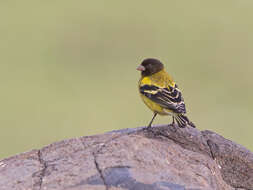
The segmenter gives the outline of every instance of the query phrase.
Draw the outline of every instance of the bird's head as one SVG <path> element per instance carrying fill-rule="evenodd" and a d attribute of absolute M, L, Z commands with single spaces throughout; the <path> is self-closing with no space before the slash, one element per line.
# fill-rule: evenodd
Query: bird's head
<path fill-rule="evenodd" d="M 137 68 L 137 70 L 141 71 L 141 75 L 144 76 L 149 76 L 158 72 L 164 69 L 164 67 L 162 63 L 158 60 L 153 58 L 149 58 L 144 60 L 143 61 Z"/>

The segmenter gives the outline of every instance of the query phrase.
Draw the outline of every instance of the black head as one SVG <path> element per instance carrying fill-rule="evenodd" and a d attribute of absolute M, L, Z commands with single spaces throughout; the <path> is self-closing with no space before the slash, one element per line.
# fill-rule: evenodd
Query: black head
<path fill-rule="evenodd" d="M 137 70 L 141 71 L 142 76 L 149 76 L 156 73 L 160 71 L 164 68 L 163 64 L 158 60 L 153 58 L 149 58 L 144 60 L 143 61 L 139 67 L 138 66 Z"/>

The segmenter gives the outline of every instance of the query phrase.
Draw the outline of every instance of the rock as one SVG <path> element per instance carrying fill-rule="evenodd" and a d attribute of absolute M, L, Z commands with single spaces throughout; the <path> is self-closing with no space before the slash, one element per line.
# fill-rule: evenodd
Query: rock
<path fill-rule="evenodd" d="M 242 146 L 225 139 L 219 135 L 210 131 L 199 131 L 193 128 L 179 128 L 171 126 L 156 126 L 149 131 L 139 128 L 114 131 L 105 134 L 72 139 L 54 143 L 39 150 L 35 150 L 9 158 L 0 161 L 0 190 L 7 190 L 87 190 L 198 190 L 248 190 L 253 189 L 253 154 Z"/>

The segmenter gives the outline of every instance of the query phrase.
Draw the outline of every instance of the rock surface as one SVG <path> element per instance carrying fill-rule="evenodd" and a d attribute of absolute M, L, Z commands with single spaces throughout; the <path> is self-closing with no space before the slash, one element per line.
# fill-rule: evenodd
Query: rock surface
<path fill-rule="evenodd" d="M 54 143 L 39 150 L 35 150 L 2 160 L 0 162 L 0 190 L 6 190 L 87 190 L 234 190 L 253 189 L 253 154 L 242 146 L 225 139 L 217 134 L 210 131 L 199 131 L 193 128 L 179 128 L 171 126 L 157 126 L 148 131 L 141 128 L 114 131 L 100 135 L 77 138 Z"/>

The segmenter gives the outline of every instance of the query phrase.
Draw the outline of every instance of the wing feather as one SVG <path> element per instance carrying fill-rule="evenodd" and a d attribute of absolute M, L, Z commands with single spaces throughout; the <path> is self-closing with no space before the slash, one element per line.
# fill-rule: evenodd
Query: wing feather
<path fill-rule="evenodd" d="M 183 96 L 182 98 L 182 94 L 178 88 L 176 84 L 175 87 L 168 86 L 170 87 L 166 88 L 160 88 L 154 85 L 142 85 L 144 86 L 140 86 L 140 93 L 142 94 L 151 100 L 157 103 L 162 107 L 173 111 L 176 113 L 186 113 L 186 111 Z"/>

